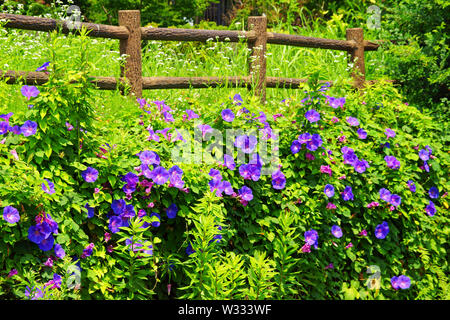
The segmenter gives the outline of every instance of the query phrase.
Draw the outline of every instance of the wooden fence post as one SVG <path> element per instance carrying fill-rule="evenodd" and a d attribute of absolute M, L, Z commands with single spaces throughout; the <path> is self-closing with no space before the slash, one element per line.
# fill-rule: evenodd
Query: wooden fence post
<path fill-rule="evenodd" d="M 362 28 L 350 28 L 346 30 L 346 40 L 353 40 L 356 44 L 356 48 L 349 51 L 350 57 L 350 61 L 354 64 L 353 69 L 352 75 L 354 79 L 354 87 L 360 89 L 364 87 L 365 81 L 365 73 L 364 50 L 364 37 Z"/>
<path fill-rule="evenodd" d="M 267 28 L 267 16 L 250 16 L 248 19 L 248 30 L 254 32 L 256 36 L 255 40 L 251 41 L 248 41 L 248 48 L 250 49 L 249 66 L 250 78 L 252 79 L 252 83 L 256 83 L 255 92 L 260 98 L 263 103 L 265 102 L 266 98 L 266 60 Z"/>
<path fill-rule="evenodd" d="M 134 94 L 138 98 L 142 98 L 142 74 L 141 31 L 140 10 L 120 10 L 118 13 L 119 25 L 126 27 L 129 31 L 129 38 L 124 40 L 120 40 L 120 55 L 127 54 L 127 59 L 124 67 L 121 67 L 121 77 L 126 77 L 131 87 L 131 94 Z"/>

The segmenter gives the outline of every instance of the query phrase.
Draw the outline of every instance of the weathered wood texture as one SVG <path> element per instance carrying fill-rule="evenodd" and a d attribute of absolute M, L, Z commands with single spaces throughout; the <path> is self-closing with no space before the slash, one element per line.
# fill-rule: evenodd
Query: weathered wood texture
<path fill-rule="evenodd" d="M 75 27 L 81 29 L 83 27 L 90 31 L 88 35 L 91 37 L 118 39 L 127 39 L 129 34 L 127 28 L 123 27 L 89 23 L 84 23 L 76 24 L 62 20 L 58 20 L 46 18 L 0 13 L 0 19 L 7 21 L 3 27 L 39 31 L 51 31 L 60 29 L 62 33 L 67 34 L 71 32 L 76 31 Z"/>
<path fill-rule="evenodd" d="M 142 96 L 142 60 L 141 53 L 142 55 L 141 40 L 141 31 L 140 10 L 119 10 L 119 24 L 128 29 L 129 35 L 127 39 L 120 40 L 120 55 L 127 55 L 125 66 L 121 66 L 121 77 L 128 79 L 131 89 L 131 93 L 140 99 Z"/>
<path fill-rule="evenodd" d="M 267 16 L 250 16 L 248 19 L 248 26 L 249 30 L 254 32 L 255 36 L 255 40 L 248 40 L 248 48 L 250 49 L 249 64 L 249 75 L 252 79 L 255 85 L 254 90 L 255 94 L 260 97 L 262 103 L 266 101 L 266 60 L 267 32 L 266 33 L 267 26 Z"/>
<path fill-rule="evenodd" d="M 350 55 L 350 62 L 354 64 L 353 69 L 352 76 L 354 80 L 354 87 L 359 89 L 364 87 L 365 77 L 364 47 L 364 43 L 363 30 L 362 28 L 351 28 L 346 30 L 346 37 L 348 41 L 353 41 L 356 43 L 356 47 L 348 51 Z"/>
<path fill-rule="evenodd" d="M 246 39 L 251 40 L 255 39 L 255 35 L 251 32 L 239 31 L 217 30 L 184 29 L 172 28 L 159 28 L 143 27 L 141 30 L 143 40 L 154 40 L 177 41 L 196 41 L 205 42 L 209 40 L 225 42 L 225 41 L 234 42 L 238 42 Z"/>

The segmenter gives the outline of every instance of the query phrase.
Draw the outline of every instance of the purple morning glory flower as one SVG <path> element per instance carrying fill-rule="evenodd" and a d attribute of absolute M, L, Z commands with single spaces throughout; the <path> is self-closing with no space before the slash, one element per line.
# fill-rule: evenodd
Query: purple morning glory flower
<path fill-rule="evenodd" d="M 370 167 L 368 164 L 368 162 L 364 160 L 359 160 L 354 163 L 354 165 L 355 171 L 359 173 L 363 173 L 367 170 L 366 169 Z"/>
<path fill-rule="evenodd" d="M 211 168 L 209 172 L 209 176 L 210 176 L 215 180 L 221 180 L 222 178 L 220 171 L 216 169 L 212 168 Z"/>
<path fill-rule="evenodd" d="M 221 113 L 222 119 L 227 122 L 231 122 L 230 123 L 234 120 L 235 116 L 232 110 L 230 109 L 224 109 Z"/>
<path fill-rule="evenodd" d="M 354 195 L 353 195 L 351 186 L 346 186 L 343 192 L 342 193 L 342 197 L 344 201 L 352 200 L 353 202 L 354 198 Z"/>
<path fill-rule="evenodd" d="M 4 220 L 11 224 L 13 224 L 19 221 L 20 219 L 20 215 L 17 209 L 11 206 L 6 206 L 3 211 L 3 216 Z"/>
<path fill-rule="evenodd" d="M 386 161 L 387 166 L 391 169 L 399 169 L 400 167 L 400 161 L 398 160 L 393 156 L 385 156 L 384 160 Z"/>
<path fill-rule="evenodd" d="M 278 170 L 273 173 L 272 174 L 272 184 L 273 188 L 279 190 L 284 189 L 284 188 L 286 184 L 286 179 L 284 174 L 279 170 Z"/>
<path fill-rule="evenodd" d="M 54 184 L 54 183 L 46 179 L 43 179 L 47 182 L 48 186 L 44 183 L 42 183 L 42 190 L 48 194 L 52 194 L 55 193 Z"/>
<path fill-rule="evenodd" d="M 202 133 L 203 140 L 205 137 L 206 133 L 212 132 L 213 130 L 214 129 L 210 126 L 206 124 L 200 124 L 202 125 L 198 125 L 197 127 Z"/>
<path fill-rule="evenodd" d="M 312 229 L 310 230 L 305 232 L 304 235 L 304 239 L 307 245 L 311 246 L 314 245 L 317 250 L 318 242 L 318 234 L 316 230 Z"/>
<path fill-rule="evenodd" d="M 341 107 L 344 105 L 346 100 L 345 97 L 337 98 L 331 97 L 327 97 L 327 100 L 330 106 L 336 109 L 336 108 Z"/>
<path fill-rule="evenodd" d="M 261 167 L 255 164 L 250 164 L 248 165 L 249 169 L 250 179 L 253 181 L 257 181 L 260 179 L 261 171 Z"/>
<path fill-rule="evenodd" d="M 50 62 L 46 62 L 35 70 L 37 71 L 35 72 L 43 71 L 47 71 L 47 68 L 50 64 Z"/>
<path fill-rule="evenodd" d="M 219 189 L 222 190 L 228 195 L 232 195 L 234 192 L 231 183 L 228 181 L 221 181 L 220 184 Z"/>
<path fill-rule="evenodd" d="M 0 135 L 3 135 L 7 133 L 9 128 L 9 126 L 8 122 L 4 121 L 3 121 L 1 122 L 0 123 Z"/>
<path fill-rule="evenodd" d="M 41 241 L 38 245 L 39 248 L 43 251 L 48 251 L 52 249 L 53 248 L 54 240 L 54 239 L 52 235 L 49 235 L 49 236 Z"/>
<path fill-rule="evenodd" d="M 64 250 L 60 244 L 55 244 L 54 249 L 55 254 L 58 258 L 63 259 L 65 256 L 66 255 Z"/>
<path fill-rule="evenodd" d="M 426 149 L 421 149 L 419 152 L 419 158 L 424 161 L 428 161 L 430 157 L 428 156 L 430 156 L 430 152 Z"/>
<path fill-rule="evenodd" d="M 26 97 L 28 101 L 31 97 L 36 97 L 39 95 L 40 91 L 34 86 L 30 86 L 24 85 L 21 89 L 21 91 L 22 95 Z"/>
<path fill-rule="evenodd" d="M 301 149 L 302 145 L 298 140 L 294 140 L 291 145 L 290 149 L 291 149 L 292 154 L 294 154 L 298 153 Z"/>
<path fill-rule="evenodd" d="M 164 112 L 163 114 L 165 122 L 173 122 L 175 121 L 173 116 L 172 114 L 168 112 Z"/>
<path fill-rule="evenodd" d="M 239 174 L 245 179 L 251 179 L 251 169 L 250 171 L 251 166 L 247 164 L 242 164 L 239 168 Z"/>
<path fill-rule="evenodd" d="M 430 198 L 435 199 L 437 199 L 439 196 L 439 190 L 434 186 L 432 186 L 429 190 L 429 194 Z"/>
<path fill-rule="evenodd" d="M 38 244 L 43 240 L 45 239 L 45 235 L 42 229 L 41 225 L 37 225 L 33 226 L 30 226 L 28 230 L 28 239 L 33 242 L 37 244 Z M 48 226 L 47 224 L 47 228 L 49 228 Z"/>
<path fill-rule="evenodd" d="M 395 276 L 391 278 L 391 284 L 394 290 L 402 289 L 406 289 L 410 288 L 411 283 L 410 278 L 404 275 L 401 275 L 397 277 Z"/>
<path fill-rule="evenodd" d="M 125 218 L 129 219 L 135 216 L 136 214 L 136 212 L 134 206 L 130 204 L 131 205 L 126 205 L 121 215 L 122 219 Z"/>
<path fill-rule="evenodd" d="M 235 146 L 239 148 L 245 153 L 250 153 L 253 151 L 257 144 L 257 139 L 255 136 L 251 135 L 249 136 L 247 135 L 237 136 L 235 142 Z"/>
<path fill-rule="evenodd" d="M 157 130 L 156 133 L 158 133 L 162 134 L 167 141 L 170 141 L 170 134 L 168 134 L 168 132 L 171 128 L 172 127 L 169 127 L 165 128 L 161 130 Z M 159 155 L 157 158 L 158 162 L 159 160 Z M 158 140 L 160 139 L 156 140 L 154 141 L 160 141 Z"/>
<path fill-rule="evenodd" d="M 121 199 L 117 200 L 113 200 L 111 206 L 111 207 L 116 215 L 118 215 L 122 214 L 126 206 L 126 203 L 124 199 Z"/>
<path fill-rule="evenodd" d="M 392 138 L 396 136 L 396 134 L 392 129 L 388 128 L 387 128 L 384 133 L 385 133 L 385 134 L 387 138 L 387 139 Z"/>
<path fill-rule="evenodd" d="M 357 131 L 358 137 L 360 139 L 366 139 L 367 137 L 367 133 L 363 128 L 359 128 Z"/>
<path fill-rule="evenodd" d="M 305 113 L 305 118 L 312 123 L 320 120 L 320 115 L 316 110 L 312 109 Z"/>
<path fill-rule="evenodd" d="M 347 117 L 346 119 L 348 124 L 350 124 L 352 126 L 359 126 L 359 124 L 360 124 L 358 119 L 354 117 Z"/>
<path fill-rule="evenodd" d="M 95 169 L 91 167 L 88 167 L 85 171 L 81 172 L 83 173 L 81 174 L 84 180 L 89 183 L 92 183 L 96 181 L 98 177 L 98 171 Z"/>
<path fill-rule="evenodd" d="M 429 199 L 429 203 L 425 208 L 425 212 L 430 216 L 434 216 L 435 212 L 436 214 L 436 209 L 434 203 L 430 200 Z"/>
<path fill-rule="evenodd" d="M 375 234 L 376 238 L 380 239 L 384 239 L 387 235 L 389 232 L 389 227 L 387 222 L 383 221 L 382 223 L 376 226 L 375 230 Z"/>
<path fill-rule="evenodd" d="M 379 193 L 381 200 L 388 202 L 390 201 L 391 195 L 390 191 L 384 188 L 381 188 L 379 191 Z"/>
<path fill-rule="evenodd" d="M 243 200 L 247 201 L 251 201 L 253 198 L 252 190 L 248 187 L 244 185 L 240 190 L 239 188 L 239 195 Z"/>
<path fill-rule="evenodd" d="M 236 166 L 234 161 L 233 157 L 227 154 L 225 154 L 224 157 L 224 164 L 228 169 L 233 170 L 234 170 Z"/>
<path fill-rule="evenodd" d="M 208 184 L 210 187 L 210 191 L 213 192 L 215 191 L 213 190 L 217 190 L 216 195 L 216 196 L 221 197 L 222 195 L 221 184 L 222 186 L 221 181 L 220 179 L 211 179 Z"/>
<path fill-rule="evenodd" d="M 142 164 L 147 165 L 153 165 L 151 164 L 159 165 L 160 161 L 160 159 L 157 153 L 153 151 L 149 151 L 147 150 L 140 153 L 139 154 L 139 159 L 140 159 Z"/>
<path fill-rule="evenodd" d="M 82 253 L 81 258 L 82 259 L 83 259 L 92 255 L 93 251 L 94 245 L 95 244 L 91 243 L 90 244 L 86 246 Z"/>
<path fill-rule="evenodd" d="M 343 234 L 341 228 L 339 226 L 335 225 L 333 225 L 331 229 L 331 231 L 332 235 L 336 237 L 337 238 L 341 238 Z"/>
<path fill-rule="evenodd" d="M 311 151 L 315 151 L 316 150 L 321 146 L 323 142 L 319 134 L 313 134 L 310 140 L 306 142 L 306 148 Z"/>
<path fill-rule="evenodd" d="M 335 192 L 334 187 L 333 185 L 329 184 L 327 184 L 324 189 L 324 191 L 325 195 L 329 198 L 333 197 Z"/>
<path fill-rule="evenodd" d="M 299 134 L 298 140 L 301 144 L 305 144 L 310 140 L 312 139 L 312 135 L 309 133 L 304 133 L 300 135 Z"/>
<path fill-rule="evenodd" d="M 392 194 L 390 197 L 389 203 L 394 206 L 396 207 L 400 205 L 401 203 L 401 198 L 400 196 L 396 194 Z"/>
<path fill-rule="evenodd" d="M 176 204 L 174 203 L 172 203 L 169 207 L 166 212 L 167 213 L 167 217 L 170 219 L 174 219 L 176 217 L 178 210 L 178 208 Z"/>
<path fill-rule="evenodd" d="M 113 216 L 109 219 L 109 223 L 108 227 L 109 229 L 112 233 L 116 233 L 121 230 L 118 228 L 122 227 L 122 221 L 121 217 L 117 216 Z"/>
<path fill-rule="evenodd" d="M 20 132 L 26 137 L 30 136 L 35 134 L 37 129 L 37 123 L 33 121 L 29 120 L 28 120 L 24 122 L 24 123 L 20 128 Z"/>
<path fill-rule="evenodd" d="M 199 115 L 197 114 L 193 111 L 189 109 L 188 109 L 184 112 L 186 112 L 188 116 L 188 120 L 195 119 L 195 118 L 199 118 Z"/>
<path fill-rule="evenodd" d="M 242 105 L 243 100 L 240 94 L 235 94 L 233 98 L 234 103 L 239 106 Z"/>
<path fill-rule="evenodd" d="M 172 179 L 176 177 L 177 177 L 181 178 L 183 174 L 183 170 L 176 165 L 173 165 L 168 171 L 170 178 Z"/>
<path fill-rule="evenodd" d="M 123 181 L 127 184 L 131 186 L 136 186 L 136 185 L 139 181 L 139 177 L 135 174 L 131 172 L 126 173 L 121 179 Z"/>
<path fill-rule="evenodd" d="M 165 184 L 169 179 L 169 174 L 167 170 L 163 167 L 161 166 L 159 166 L 150 172 L 150 177 L 156 184 L 161 185 Z"/>
<path fill-rule="evenodd" d="M 416 191 L 416 186 L 412 180 L 409 180 L 407 183 L 409 188 L 411 192 L 415 193 Z"/>

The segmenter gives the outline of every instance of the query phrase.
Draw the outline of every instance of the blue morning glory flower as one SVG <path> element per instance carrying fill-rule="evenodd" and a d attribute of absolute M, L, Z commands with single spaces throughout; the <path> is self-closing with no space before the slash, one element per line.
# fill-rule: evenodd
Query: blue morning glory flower
<path fill-rule="evenodd" d="M 236 166 L 234 161 L 233 157 L 227 154 L 225 154 L 224 157 L 224 164 L 228 169 L 233 170 L 234 170 Z"/>
<path fill-rule="evenodd" d="M 38 244 L 39 248 L 43 251 L 48 251 L 52 249 L 53 248 L 54 240 L 53 236 L 51 235 L 48 236 L 48 237 L 44 239 Z"/>
<path fill-rule="evenodd" d="M 26 97 L 28 101 L 31 97 L 36 97 L 38 96 L 40 92 L 37 88 L 38 87 L 25 85 L 23 87 L 22 85 L 21 91 L 22 95 Z"/>
<path fill-rule="evenodd" d="M 126 203 L 124 199 L 121 199 L 117 200 L 113 200 L 111 204 L 111 207 L 116 215 L 118 215 L 122 214 L 126 206 Z"/>
<path fill-rule="evenodd" d="M 166 212 L 169 219 L 174 219 L 176 217 L 178 210 L 178 208 L 176 204 L 174 203 L 172 203 L 169 207 Z"/>
<path fill-rule="evenodd" d="M 50 62 L 46 62 L 35 70 L 37 71 L 35 72 L 43 71 L 47 71 L 47 68 L 50 64 Z"/>
<path fill-rule="evenodd" d="M 87 218 L 89 218 L 89 219 L 93 217 L 95 212 L 95 209 L 91 207 L 90 207 L 88 203 L 86 203 L 84 207 L 87 209 Z"/>
<path fill-rule="evenodd" d="M 278 170 L 273 173 L 272 174 L 272 184 L 273 188 L 279 190 L 284 189 L 284 188 L 286 184 L 286 180 L 285 175 L 280 171 L 282 170 Z"/>
<path fill-rule="evenodd" d="M 312 123 L 320 120 L 320 115 L 316 110 L 312 109 L 305 113 L 305 118 Z"/>
<path fill-rule="evenodd" d="M 35 134 L 37 130 L 37 123 L 33 121 L 29 120 L 28 120 L 24 122 L 24 123 L 20 128 L 20 132 L 26 137 L 30 136 Z"/>
<path fill-rule="evenodd" d="M 384 239 L 387 235 L 389 232 L 389 227 L 387 222 L 383 221 L 382 223 L 376 226 L 375 230 L 375 234 L 376 238 L 380 239 Z"/>
<path fill-rule="evenodd" d="M 359 128 L 357 131 L 358 137 L 360 139 L 366 139 L 367 137 L 367 133 L 363 128 Z"/>
<path fill-rule="evenodd" d="M 60 244 L 55 244 L 54 249 L 55 254 L 58 258 L 63 259 L 65 256 L 66 255 L 64 250 Z"/>
<path fill-rule="evenodd" d="M 169 179 L 169 174 L 167 170 L 163 167 L 162 166 L 158 166 L 158 167 L 151 171 L 150 176 L 151 178 L 156 184 L 161 185 L 165 184 Z"/>
<path fill-rule="evenodd" d="M 429 190 L 429 194 L 430 198 L 437 199 L 439 196 L 439 190 L 434 186 L 432 186 Z"/>
<path fill-rule="evenodd" d="M 3 216 L 4 220 L 11 224 L 13 224 L 19 221 L 20 219 L 20 215 L 17 209 L 11 206 L 6 206 L 3 211 Z"/>
<path fill-rule="evenodd" d="M 353 202 L 354 198 L 354 195 L 353 195 L 351 186 L 346 186 L 343 192 L 342 193 L 342 197 L 344 201 L 352 200 Z"/>
<path fill-rule="evenodd" d="M 308 244 L 310 246 L 314 245 L 314 246 L 317 250 L 318 242 L 318 234 L 316 230 L 312 229 L 310 230 L 305 232 L 304 235 L 304 239 L 307 245 Z"/>
<path fill-rule="evenodd" d="M 334 186 L 330 184 L 327 184 L 324 189 L 324 191 L 325 195 L 329 198 L 333 197 L 335 192 Z"/>
<path fill-rule="evenodd" d="M 388 167 L 395 170 L 400 168 L 400 161 L 393 156 L 385 156 L 384 160 L 385 160 Z"/>
<path fill-rule="evenodd" d="M 95 169 L 91 167 L 89 167 L 84 171 L 81 173 L 82 177 L 86 182 L 91 183 L 95 182 L 97 180 L 98 176 L 98 171 Z"/>
<path fill-rule="evenodd" d="M 379 193 L 381 200 L 388 202 L 390 201 L 391 195 L 390 191 L 384 188 L 381 188 L 379 191 Z"/>
<path fill-rule="evenodd" d="M 335 225 L 333 225 L 331 229 L 331 233 L 337 238 L 341 238 L 343 234 L 341 228 L 339 226 Z"/>
<path fill-rule="evenodd" d="M 231 122 L 230 123 L 234 120 L 235 116 L 232 110 L 230 109 L 224 109 L 221 113 L 222 119 L 227 122 Z"/>
<path fill-rule="evenodd" d="M 302 145 L 298 140 L 294 140 L 291 145 L 290 149 L 291 149 L 292 154 L 294 154 L 298 153 L 301 149 Z"/>
<path fill-rule="evenodd" d="M 42 190 L 48 194 L 52 194 L 55 193 L 54 183 L 46 179 L 43 179 L 47 182 L 48 186 L 44 183 L 42 183 Z"/>
<path fill-rule="evenodd" d="M 359 126 L 359 124 L 360 124 L 358 119 L 354 117 L 347 117 L 346 119 L 348 124 L 350 124 L 352 126 Z"/>
<path fill-rule="evenodd" d="M 159 220 L 155 221 L 152 221 L 151 225 L 154 227 L 159 227 L 160 225 L 161 217 L 158 213 L 154 212 L 152 212 L 150 216 L 151 217 L 155 217 Z"/>
<path fill-rule="evenodd" d="M 430 200 L 429 199 L 429 204 L 426 206 L 425 211 L 429 216 L 434 216 L 435 212 L 436 214 L 436 209 L 434 203 Z"/>
<path fill-rule="evenodd" d="M 246 201 L 251 201 L 253 198 L 252 190 L 248 187 L 244 185 L 244 186 L 238 191 L 241 198 Z"/>
<path fill-rule="evenodd" d="M 160 159 L 157 153 L 153 151 L 150 151 L 146 150 L 140 153 L 139 154 L 139 158 L 141 161 L 141 163 L 148 166 L 149 165 L 156 164 L 154 165 L 159 165 L 160 161 Z"/>

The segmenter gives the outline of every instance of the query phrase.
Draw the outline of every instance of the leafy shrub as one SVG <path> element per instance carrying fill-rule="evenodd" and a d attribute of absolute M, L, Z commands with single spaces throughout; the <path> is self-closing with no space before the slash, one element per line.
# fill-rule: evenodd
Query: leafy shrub
<path fill-rule="evenodd" d="M 444 121 L 450 116 L 448 93 L 450 80 L 449 63 L 449 39 L 447 30 L 449 22 L 450 10 L 448 2 L 436 0 L 432 1 L 415 1 L 405 0 L 400 2 L 390 3 L 383 6 L 384 13 L 383 18 L 385 32 L 383 36 L 387 39 L 395 40 L 397 44 L 390 47 L 387 52 L 389 59 L 386 60 L 386 70 L 390 77 L 401 81 L 404 94 L 408 96 L 411 102 L 422 110 L 426 109 L 431 111 L 435 117 Z"/>
<path fill-rule="evenodd" d="M 12 224 L 9 216 L 0 220 L 1 270 L 6 270 L 0 288 L 4 298 L 87 299 L 147 299 L 151 298 L 228 299 L 448 299 L 448 218 L 444 215 L 447 205 L 449 155 L 444 152 L 442 128 L 428 116 L 403 102 L 402 96 L 387 83 L 369 87 L 363 95 L 338 87 L 329 89 L 313 80 L 305 87 L 303 96 L 263 105 L 255 98 L 242 99 L 239 94 L 217 99 L 217 108 L 209 109 L 197 100 L 123 102 L 130 110 L 117 115 L 115 123 L 98 122 L 87 74 L 90 68 L 81 49 L 76 67 L 60 64 L 54 43 L 49 83 L 39 88 L 39 94 L 23 100 L 23 108 L 34 104 L 20 119 L 15 115 L 2 115 L 9 122 L 0 147 L 0 206 L 6 214 L 16 207 L 20 220 Z M 213 127 L 221 132 L 233 128 L 258 137 L 257 146 L 245 139 L 230 150 L 223 148 L 225 141 L 209 132 Z M 31 242 L 33 228 L 46 222 L 52 228 L 45 239 L 55 239 L 51 246 Z M 200 151 L 202 161 L 176 161 L 173 154 L 176 149 L 185 152 Z M 26 136 L 14 130 L 27 120 L 37 123 L 36 132 Z M 397 276 L 407 276 L 411 281 L 409 289 L 393 289 L 392 284 Z M 121 142 L 112 144 L 104 131 L 113 132 Z M 382 187 L 394 195 L 386 201 L 380 199 Z M 360 163 L 351 162 L 348 148 L 352 148 Z M 264 142 L 276 143 L 264 156 Z M 224 161 L 224 152 L 232 157 L 236 167 Z M 261 158 L 256 158 L 248 153 L 254 146 Z M 323 190 L 328 185 L 334 186 L 334 195 Z M 390 164 L 390 156 L 398 160 L 401 166 Z M 246 155 L 244 163 L 238 163 L 242 152 Z M 376 230 L 385 222 L 389 229 Z M 67 84 L 75 79 L 80 84 Z"/>

